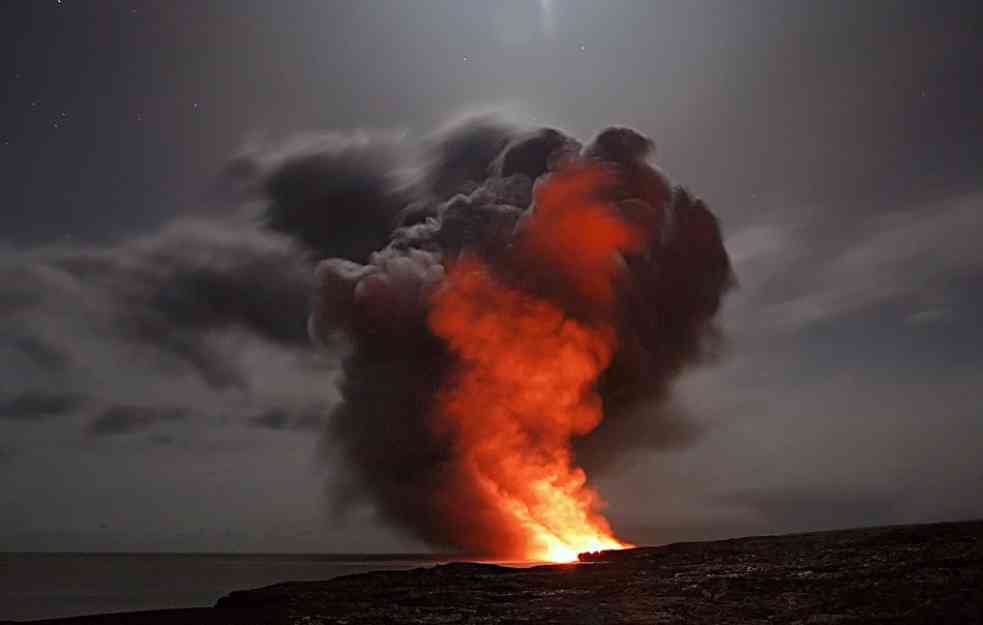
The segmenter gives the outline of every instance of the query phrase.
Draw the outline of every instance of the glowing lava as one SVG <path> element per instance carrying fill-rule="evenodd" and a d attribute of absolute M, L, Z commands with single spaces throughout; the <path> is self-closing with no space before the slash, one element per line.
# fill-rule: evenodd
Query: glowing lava
<path fill-rule="evenodd" d="M 611 361 L 618 339 L 613 322 L 614 281 L 621 266 L 618 254 L 637 249 L 641 238 L 599 195 L 611 174 L 595 166 L 577 165 L 554 175 L 537 189 L 535 207 L 517 238 L 518 255 L 539 259 L 563 295 L 548 300 L 508 283 L 478 258 L 464 254 L 452 266 L 443 287 L 435 294 L 429 322 L 436 335 L 444 339 L 457 359 L 456 368 L 440 393 L 436 428 L 449 437 L 455 478 L 497 515 L 496 523 L 505 524 L 509 541 L 489 546 L 476 543 L 502 557 L 562 562 L 576 560 L 578 553 L 631 546 L 617 539 L 600 511 L 604 504 L 573 459 L 571 439 L 591 432 L 603 419 L 602 403 L 594 385 Z M 564 307 L 577 308 L 576 316 Z"/>

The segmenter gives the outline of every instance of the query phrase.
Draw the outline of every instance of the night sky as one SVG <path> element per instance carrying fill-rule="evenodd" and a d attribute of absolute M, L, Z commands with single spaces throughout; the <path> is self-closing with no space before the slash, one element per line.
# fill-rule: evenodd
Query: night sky
<path fill-rule="evenodd" d="M 18 0 L 0 8 L 0 73 L 6 86 L 0 118 L 0 168 L 5 207 L 0 213 L 0 550 L 381 551 L 426 549 L 383 525 L 370 507 L 340 519 L 329 510 L 323 491 L 347 469 L 317 451 L 322 419 L 336 401 L 339 353 L 311 349 L 303 329 L 304 302 L 289 298 L 306 286 L 291 257 L 259 235 L 254 201 L 238 188 L 231 161 L 318 132 L 377 128 L 417 139 L 454 117 L 492 109 L 585 138 L 611 123 L 633 126 L 656 140 L 658 165 L 701 196 L 719 217 L 740 287 L 728 297 L 720 320 L 728 340 L 721 361 L 683 375 L 673 401 L 699 426 L 700 436 L 683 449 L 628 455 L 598 479 L 609 517 L 625 538 L 641 543 L 742 534 L 983 517 L 983 330 L 983 251 L 983 10 L 978 2 L 597 2 L 585 0 L 495 3 L 457 0 L 405 2 Z M 284 317 L 299 309 L 299 325 L 227 324 L 224 306 L 249 305 L 217 294 L 255 274 L 285 285 Z"/>

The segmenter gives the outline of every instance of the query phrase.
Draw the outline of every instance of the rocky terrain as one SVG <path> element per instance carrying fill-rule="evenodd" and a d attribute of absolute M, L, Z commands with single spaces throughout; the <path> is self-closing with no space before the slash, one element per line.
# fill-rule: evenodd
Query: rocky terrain
<path fill-rule="evenodd" d="M 983 521 L 879 528 L 677 544 L 584 555 L 582 563 L 517 569 L 488 564 L 459 563 L 405 571 L 387 571 L 342 577 L 322 582 L 292 582 L 229 594 L 209 609 L 167 611 L 49 621 L 69 625 L 116 625 L 121 623 L 200 624 L 462 624 L 524 623 L 593 625 L 631 623 L 713 625 L 769 623 L 836 624 L 855 623 L 888 624 L 983 624 Z"/>

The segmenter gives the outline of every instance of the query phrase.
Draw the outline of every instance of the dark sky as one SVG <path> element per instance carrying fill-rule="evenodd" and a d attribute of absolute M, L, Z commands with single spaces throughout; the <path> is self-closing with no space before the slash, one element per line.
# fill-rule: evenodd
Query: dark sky
<path fill-rule="evenodd" d="M 493 108 L 582 137 L 613 123 L 632 125 L 655 139 L 659 165 L 704 198 L 719 216 L 741 286 L 729 299 L 721 318 L 730 340 L 722 361 L 683 377 L 675 400 L 704 427 L 704 436 L 685 450 L 631 457 L 600 481 L 614 525 L 636 541 L 983 516 L 982 330 L 983 224 L 983 11 L 978 2 L 597 2 L 585 0 L 496 3 L 458 0 L 405 2 L 18 0 L 0 8 L 0 73 L 7 88 L 0 104 L 0 164 L 5 204 L 0 216 L 0 549 L 293 550 L 422 549 L 377 523 L 371 510 L 342 524 L 325 511 L 324 482 L 345 469 L 317 459 L 317 420 L 335 400 L 336 358 L 313 353 L 290 333 L 217 330 L 177 305 L 167 286 L 187 276 L 194 259 L 233 263 L 244 254 L 261 254 L 271 275 L 292 279 L 291 261 L 255 238 L 248 225 L 215 219 L 238 211 L 222 174 L 231 156 L 310 132 L 382 128 L 418 138 L 454 116 Z"/>

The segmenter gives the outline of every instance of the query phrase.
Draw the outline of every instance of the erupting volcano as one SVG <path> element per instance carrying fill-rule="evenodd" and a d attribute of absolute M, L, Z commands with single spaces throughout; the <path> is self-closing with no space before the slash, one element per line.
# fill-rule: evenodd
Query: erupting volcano
<path fill-rule="evenodd" d="M 587 146 L 554 129 L 519 130 L 492 117 L 477 117 L 442 131 L 417 151 L 366 134 L 347 140 L 336 137 L 274 163 L 267 178 L 270 224 L 304 242 L 320 259 L 310 333 L 322 345 L 347 345 L 339 403 L 323 438 L 324 453 L 342 457 L 351 470 L 334 481 L 336 511 L 367 504 L 384 519 L 432 545 L 495 558 L 570 562 L 580 552 L 627 547 L 602 514 L 604 502 L 587 477 L 612 466 L 616 456 L 677 445 L 680 427 L 666 408 L 672 379 L 687 366 L 710 357 L 719 338 L 712 321 L 733 278 L 716 220 L 703 203 L 652 167 L 653 142 L 633 130 L 617 127 L 604 130 Z M 410 169 L 418 175 L 408 182 L 396 174 Z"/>
<path fill-rule="evenodd" d="M 610 177 L 601 167 L 569 166 L 552 176 L 539 188 L 528 220 L 523 223 L 516 242 L 518 255 L 569 260 L 555 264 L 557 282 L 569 282 L 572 293 L 582 299 L 593 318 L 578 319 L 543 297 L 506 285 L 492 274 L 492 268 L 471 257 L 459 257 L 435 299 L 429 322 L 436 335 L 446 340 L 457 360 L 446 387 L 438 395 L 442 427 L 449 431 L 453 456 L 465 488 L 476 488 L 487 506 L 500 512 L 502 523 L 516 527 L 521 542 L 499 548 L 518 558 L 558 561 L 575 560 L 578 553 L 627 546 L 614 538 L 606 520 L 598 514 L 600 501 L 596 492 L 586 485 L 585 471 L 573 464 L 571 438 L 589 434 L 603 419 L 603 405 L 594 387 L 601 372 L 609 365 L 618 340 L 609 315 L 613 298 L 611 281 L 617 271 L 620 252 L 637 250 L 642 238 L 599 197 Z"/>
<path fill-rule="evenodd" d="M 518 559 L 575 560 L 578 552 L 622 547 L 622 543 L 614 538 L 606 521 L 597 513 L 598 495 L 587 485 L 584 471 L 572 463 L 571 438 L 593 431 L 602 418 L 600 399 L 593 388 L 600 371 L 610 362 L 614 338 L 610 328 L 590 326 L 568 318 L 558 307 L 504 285 L 490 275 L 487 267 L 473 259 L 458 260 L 434 304 L 431 321 L 435 334 L 447 340 L 459 364 L 438 396 L 439 411 L 436 426 L 449 434 L 453 466 L 458 477 L 455 487 L 475 490 L 483 505 L 499 514 L 502 525 L 514 528 L 518 541 L 495 549 L 501 554 Z"/>

